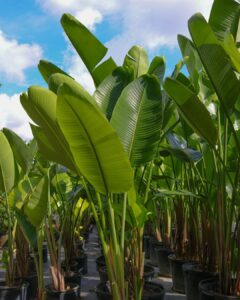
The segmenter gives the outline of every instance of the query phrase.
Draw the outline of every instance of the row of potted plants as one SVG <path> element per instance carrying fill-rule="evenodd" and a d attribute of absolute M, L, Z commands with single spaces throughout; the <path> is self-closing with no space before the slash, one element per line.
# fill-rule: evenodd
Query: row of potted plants
<path fill-rule="evenodd" d="M 112 58 L 105 59 L 107 48 L 72 15 L 64 14 L 61 20 L 64 31 L 91 74 L 97 89 L 91 96 L 80 84 L 58 67 L 48 61 L 40 61 L 39 69 L 49 88 L 33 86 L 21 95 L 21 103 L 33 122 L 31 126 L 35 141 L 27 145 L 7 129 L 1 132 L 0 164 L 1 176 L 0 185 L 1 197 L 5 204 L 8 227 L 8 253 L 3 255 L 7 264 L 7 284 L 14 284 L 14 247 L 15 235 L 20 229 L 33 250 L 37 244 L 38 256 L 34 256 L 39 280 L 38 299 L 44 299 L 42 256 L 43 238 L 47 240 L 51 263 L 52 287 L 57 291 L 65 291 L 64 275 L 61 263 L 61 246 L 65 251 L 65 270 L 69 269 L 75 252 L 73 239 L 79 232 L 79 224 L 87 224 L 90 209 L 96 223 L 105 260 L 112 300 L 132 299 L 139 300 L 145 295 L 148 284 L 144 284 L 144 272 L 145 258 L 149 255 L 153 262 L 157 256 L 175 253 L 170 258 L 173 272 L 175 263 L 182 265 L 186 261 L 195 263 L 184 267 L 185 277 L 193 277 L 193 272 L 198 270 L 200 275 L 195 282 L 195 289 L 203 275 L 217 274 L 216 280 L 205 286 L 214 299 L 239 299 L 239 171 L 240 167 L 239 112 L 239 64 L 240 58 L 238 46 L 239 3 L 233 0 L 215 0 L 208 21 L 200 14 L 193 15 L 188 23 L 191 40 L 179 34 L 178 41 L 183 58 L 176 66 L 170 77 L 164 78 L 166 65 L 163 57 L 155 56 L 149 64 L 146 51 L 142 47 L 133 46 L 126 55 L 122 66 L 117 66 Z M 149 235 L 153 235 L 155 239 L 148 248 Z M 174 282 L 175 290 L 183 291 L 181 286 Z M 34 148 L 37 141 L 39 152 Z M 56 239 L 54 228 L 59 235 Z M 186 284 L 187 292 L 191 288 Z"/>

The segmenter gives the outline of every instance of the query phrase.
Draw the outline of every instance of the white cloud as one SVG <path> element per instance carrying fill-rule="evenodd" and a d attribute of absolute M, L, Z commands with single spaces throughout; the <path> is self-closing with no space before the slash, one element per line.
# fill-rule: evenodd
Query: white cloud
<path fill-rule="evenodd" d="M 116 10 L 117 1 L 113 0 L 109 1 L 105 0 L 101 1 L 91 0 L 86 1 L 84 0 L 81 1 L 77 0 L 70 0 L 66 1 L 58 0 L 38 0 L 39 4 L 46 12 L 56 16 L 59 18 L 64 13 L 70 13 L 72 14 L 91 30 L 94 30 L 95 26 L 103 20 L 103 14 L 109 13 Z"/>
<path fill-rule="evenodd" d="M 18 83 L 23 83 L 25 79 L 24 71 L 28 68 L 36 65 L 42 56 L 42 50 L 40 46 L 35 44 L 29 45 L 31 44 L 20 44 L 17 40 L 13 39 L 8 39 L 1 30 L 0 32 L 0 74 L 6 77 L 7 81 L 14 81 Z"/>
<path fill-rule="evenodd" d="M 67 12 L 72 13 L 86 9 L 88 7 L 90 7 L 94 9 L 99 11 L 104 14 L 109 13 L 115 12 L 121 5 L 121 1 L 117 0 L 100 0 L 102 1 L 96 0 L 37 0 L 37 1 L 42 8 L 48 13 L 59 16 L 60 15 Z"/>
<path fill-rule="evenodd" d="M 177 34 L 181 33 L 182 34 L 188 35 L 187 21 L 195 12 L 202 12 L 206 18 L 208 18 L 213 0 L 144 0 L 130 0 L 127 5 L 122 5 L 121 9 L 122 19 L 122 32 L 107 43 L 111 54 L 119 63 L 121 63 L 125 54 L 133 44 L 138 44 L 145 47 L 150 51 L 158 48 L 162 46 L 173 47 L 177 47 Z"/>
<path fill-rule="evenodd" d="M 4 127 L 10 128 L 11 129 L 16 133 L 21 136 L 24 140 L 28 140 L 32 138 L 32 135 L 31 130 L 29 124 L 30 119 L 22 107 L 19 98 L 20 94 L 16 94 L 12 96 L 10 96 L 6 94 L 0 94 L 0 106 L 1 110 L 0 115 L 0 130 Z"/>
<path fill-rule="evenodd" d="M 94 9 L 90 7 L 87 8 L 83 10 L 79 11 L 76 12 L 75 17 L 79 20 L 87 27 L 91 30 L 94 30 L 96 25 L 102 21 L 102 17 L 101 13 L 97 10 Z"/>
<path fill-rule="evenodd" d="M 65 54 L 64 59 L 64 64 L 66 68 L 66 71 L 77 81 L 92 95 L 95 89 L 94 83 L 90 74 L 80 58 L 79 58 L 78 54 L 75 53 L 70 45 L 69 46 L 69 47 Z"/>
<path fill-rule="evenodd" d="M 195 12 L 201 12 L 207 19 L 209 15 L 213 0 L 125 0 L 70 0 L 66 1 L 58 0 L 38 0 L 40 4 L 46 12 L 60 15 L 65 12 L 69 12 L 76 16 L 82 22 L 91 29 L 95 28 L 96 24 L 101 22 L 106 17 L 113 22 L 118 22 L 119 30 L 119 34 L 115 36 L 109 41 L 106 44 L 109 49 L 109 54 L 115 59 L 117 63 L 121 64 L 125 55 L 132 45 L 137 44 L 146 48 L 149 52 L 153 51 L 155 53 L 162 46 L 173 48 L 177 46 L 177 33 L 188 35 L 187 21 Z M 68 66 L 73 76 L 76 75 L 83 85 L 89 85 L 90 81 L 85 69 L 78 61 L 76 54 L 70 54 L 73 56 L 68 59 L 72 62 Z"/>

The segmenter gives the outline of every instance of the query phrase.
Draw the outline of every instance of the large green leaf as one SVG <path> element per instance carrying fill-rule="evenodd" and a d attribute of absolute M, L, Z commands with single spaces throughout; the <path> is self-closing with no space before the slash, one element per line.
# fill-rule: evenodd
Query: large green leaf
<path fill-rule="evenodd" d="M 162 84 L 166 68 L 166 62 L 164 57 L 157 56 L 155 57 L 154 57 L 149 67 L 148 72 L 151 76 L 151 74 L 157 76 L 160 82 L 160 84 Z"/>
<path fill-rule="evenodd" d="M 72 78 L 64 74 L 59 73 L 55 73 L 49 78 L 48 85 L 50 90 L 57 94 L 58 88 L 64 83 L 74 84 L 79 85 L 77 81 L 76 81 Z"/>
<path fill-rule="evenodd" d="M 15 215 L 19 225 L 21 228 L 23 232 L 25 237 L 29 243 L 31 247 L 31 248 L 35 248 L 37 244 L 37 231 L 35 227 L 29 222 L 26 216 L 21 210 L 16 208 L 15 211 Z"/>
<path fill-rule="evenodd" d="M 94 98 L 101 110 L 106 116 L 110 121 L 112 114 L 112 113 L 115 106 L 122 91 L 128 84 L 131 80 L 132 78 L 131 73 L 127 70 L 121 67 L 120 67 L 113 71 L 113 73 L 106 78 L 104 80 L 98 87 L 95 92 L 93 96 Z"/>
<path fill-rule="evenodd" d="M 239 81 L 234 71 L 231 63 L 227 54 L 222 46 L 214 34 L 210 26 L 201 14 L 195 14 L 189 21 L 189 30 L 201 60 L 209 77 L 217 95 L 222 104 L 226 109 L 231 110 L 238 99 L 240 94 L 240 86 Z"/>
<path fill-rule="evenodd" d="M 37 185 L 33 187 L 33 190 L 27 202 L 24 206 L 23 211 L 26 216 L 28 220 L 36 229 L 40 227 L 47 213 L 48 206 L 49 200 L 49 182 L 48 175 L 45 175 L 38 183 Z"/>
<path fill-rule="evenodd" d="M 32 134 L 36 133 L 35 137 L 38 143 L 40 150 L 43 150 L 43 154 L 49 159 L 59 163 L 67 167 L 72 170 L 75 170 L 75 164 L 68 144 L 57 122 L 56 115 L 56 106 L 57 96 L 52 92 L 44 88 L 33 86 L 28 89 L 28 95 L 22 94 L 20 98 L 21 103 L 25 110 L 31 118 L 41 129 L 38 130 L 34 127 L 32 127 L 36 129 Z M 54 155 L 48 156 L 48 152 L 44 150 L 44 144 L 48 148 L 52 149 L 56 154 Z"/>
<path fill-rule="evenodd" d="M 99 85 L 101 81 L 115 69 L 116 65 L 112 58 L 107 59 L 107 60 L 100 64 L 107 52 L 107 48 L 81 23 L 70 14 L 64 14 L 61 19 L 61 23 L 65 32 L 79 55 L 83 61 L 92 76 L 94 81 L 96 85 Z"/>
<path fill-rule="evenodd" d="M 183 57 L 187 57 L 186 64 L 188 71 L 194 83 L 195 88 L 198 89 L 199 81 L 199 73 L 202 69 L 202 64 L 200 60 L 199 56 L 191 40 L 190 40 L 186 37 L 182 35 L 178 35 L 178 43 Z"/>
<path fill-rule="evenodd" d="M 233 37 L 229 32 L 225 34 L 225 37 L 223 42 L 223 46 L 225 50 L 229 56 L 231 60 L 233 66 L 238 73 L 240 73 L 240 54 Z"/>
<path fill-rule="evenodd" d="M 100 111 L 96 104 L 93 103 L 92 98 L 83 88 L 78 88 L 74 86 L 64 84 L 59 88 L 57 110 L 58 120 L 61 128 L 69 144 L 77 165 L 82 173 L 86 178 L 94 187 L 98 191 L 103 193 L 116 192 L 123 192 L 129 190 L 132 184 L 133 178 L 133 174 L 129 162 L 115 131 L 113 129 L 105 117 Z"/>
<path fill-rule="evenodd" d="M 44 80 L 48 83 L 50 76 L 56 73 L 60 73 L 69 76 L 68 74 L 52 63 L 48 61 L 44 60 L 40 60 L 39 65 L 38 63 L 38 68 Z"/>
<path fill-rule="evenodd" d="M 114 109 L 111 121 L 112 125 L 116 130 L 125 149 L 129 156 L 132 166 L 136 166 L 144 164 L 152 160 L 156 150 L 159 140 L 162 121 L 162 99 L 160 87 L 158 79 L 154 76 L 147 75 L 143 75 L 128 85 L 123 91 Z"/>
<path fill-rule="evenodd" d="M 21 138 L 15 133 L 12 130 L 5 128 L 4 127 L 3 132 L 7 138 L 9 143 L 11 146 L 15 158 L 17 162 L 21 167 L 25 175 L 28 172 L 31 166 L 32 161 L 33 157 L 31 152 L 29 148 Z"/>
<path fill-rule="evenodd" d="M 124 60 L 123 66 L 128 69 L 132 71 L 134 75 L 134 78 L 137 78 L 144 74 L 146 74 L 148 70 L 148 56 L 146 51 L 143 47 L 137 46 L 133 46 L 128 52 Z"/>
<path fill-rule="evenodd" d="M 9 193 L 13 187 L 15 182 L 15 165 L 13 152 L 9 143 L 2 131 L 0 131 L 0 193 Z"/>
<path fill-rule="evenodd" d="M 214 0 L 209 20 L 209 23 L 219 40 L 223 41 L 224 39 L 225 33 L 230 31 L 230 32 L 234 37 L 235 40 L 237 35 L 239 22 L 240 12 L 240 6 L 238 2 L 233 0 Z"/>
<path fill-rule="evenodd" d="M 182 114 L 191 127 L 210 144 L 214 146 L 217 140 L 217 132 L 210 115 L 208 111 L 204 105 L 199 99 L 197 95 L 191 90 L 178 81 L 170 78 L 167 78 L 164 83 L 164 88 L 167 92 L 170 97 L 175 101 L 179 108 Z"/>

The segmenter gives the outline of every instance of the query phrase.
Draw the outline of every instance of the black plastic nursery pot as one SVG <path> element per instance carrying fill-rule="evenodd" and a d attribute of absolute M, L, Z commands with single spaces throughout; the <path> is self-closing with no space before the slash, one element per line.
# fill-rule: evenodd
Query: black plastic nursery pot
<path fill-rule="evenodd" d="M 88 257 L 86 253 L 82 252 L 79 256 L 75 257 L 76 262 L 77 260 L 78 266 L 78 270 L 82 269 L 82 274 L 85 275 L 88 273 Z"/>
<path fill-rule="evenodd" d="M 30 285 L 26 282 L 21 283 L 19 286 L 12 287 L 6 286 L 4 281 L 0 281 L 0 300 L 28 300 L 28 285 Z"/>
<path fill-rule="evenodd" d="M 155 248 L 156 253 L 156 257 L 158 265 L 159 271 L 159 275 L 165 277 L 170 277 L 172 276 L 171 272 L 170 265 L 168 257 L 171 254 L 173 254 L 173 251 L 170 249 L 162 247 L 159 247 Z"/>
<path fill-rule="evenodd" d="M 240 297 L 238 296 L 233 296 L 223 295 L 218 292 L 219 282 L 218 284 L 218 279 L 214 278 L 210 279 L 208 279 L 204 280 L 199 283 L 200 299 L 201 300 L 240 300 Z"/>
<path fill-rule="evenodd" d="M 150 237 L 150 241 L 149 239 L 150 245 L 150 255 L 151 265 L 152 263 L 155 267 L 156 266 L 158 265 L 157 260 L 156 251 L 158 248 L 162 248 L 163 247 L 163 243 L 158 241 L 153 237 Z"/>
<path fill-rule="evenodd" d="M 23 280 L 21 281 L 29 283 L 28 284 L 28 288 L 27 291 L 28 295 L 28 299 L 36 299 L 38 291 L 38 280 L 37 273 L 33 273 L 21 279 Z"/>
<path fill-rule="evenodd" d="M 80 272 L 74 273 L 76 272 L 71 272 L 67 274 L 64 277 L 66 283 L 73 283 L 79 285 L 79 286 L 81 290 L 81 285 L 82 273 Z"/>
<path fill-rule="evenodd" d="M 185 263 L 182 267 L 184 276 L 185 290 L 187 300 L 193 300 L 191 299 L 200 300 L 200 297 L 199 284 L 202 280 L 216 278 L 216 275 L 210 272 L 204 271 L 202 270 L 200 265 L 196 263 Z"/>
<path fill-rule="evenodd" d="M 174 254 L 170 254 L 168 257 L 169 259 L 171 272 L 172 276 L 173 288 L 174 291 L 180 293 L 184 294 L 185 292 L 185 288 L 184 277 L 182 267 L 187 261 L 179 259 L 178 260 Z"/>
<path fill-rule="evenodd" d="M 77 261 L 75 260 L 70 262 L 69 263 L 68 268 L 69 266 L 70 271 L 74 272 L 78 272 L 80 268 L 79 269 L 79 265 Z M 68 271 L 66 265 L 66 261 L 63 261 L 61 265 L 64 271 Z"/>
<path fill-rule="evenodd" d="M 106 266 L 100 266 L 98 269 L 100 280 L 100 282 L 106 282 L 108 281 L 108 277 L 107 270 Z"/>
<path fill-rule="evenodd" d="M 142 300 L 164 300 L 165 295 L 165 291 L 164 287 L 160 284 L 155 283 L 151 282 L 145 282 L 144 287 L 143 293 Z"/>
<path fill-rule="evenodd" d="M 145 265 L 144 268 L 144 274 L 143 276 L 145 281 L 149 281 L 153 279 L 154 277 L 155 271 L 153 267 L 148 265 Z M 107 282 L 108 280 L 107 270 L 106 266 L 100 266 L 98 270 L 101 283 L 102 282 Z"/>
<path fill-rule="evenodd" d="M 143 238 L 143 250 L 145 254 L 145 258 L 148 259 L 150 258 L 150 237 L 152 236 L 148 235 L 144 235 Z"/>
<path fill-rule="evenodd" d="M 43 243 L 43 248 L 42 252 L 43 258 L 43 263 L 47 263 L 48 261 L 48 252 L 47 243 L 45 243 L 47 242 Z"/>
<path fill-rule="evenodd" d="M 144 285 L 142 300 L 163 300 L 165 295 L 165 291 L 164 287 L 160 284 L 158 284 L 151 282 L 146 282 Z M 112 297 L 109 289 L 106 283 L 103 282 L 103 283 L 98 284 L 96 288 L 96 292 L 98 300 L 112 300 Z"/>
<path fill-rule="evenodd" d="M 150 281 L 154 278 L 155 270 L 152 266 L 148 265 L 144 265 L 144 272 L 143 277 L 145 281 Z"/>
<path fill-rule="evenodd" d="M 207 279 L 200 282 L 199 285 L 200 300 L 214 300 L 214 289 L 215 291 L 218 287 L 218 281 L 215 279 Z"/>
<path fill-rule="evenodd" d="M 107 266 L 106 265 L 105 257 L 102 255 L 96 258 L 96 270 L 98 271 L 99 268 L 103 266 Z"/>
<path fill-rule="evenodd" d="M 80 300 L 80 288 L 77 284 L 73 283 L 69 283 L 69 289 L 65 290 L 67 291 L 62 292 L 54 290 L 51 285 L 47 285 L 46 288 L 46 300 Z"/>

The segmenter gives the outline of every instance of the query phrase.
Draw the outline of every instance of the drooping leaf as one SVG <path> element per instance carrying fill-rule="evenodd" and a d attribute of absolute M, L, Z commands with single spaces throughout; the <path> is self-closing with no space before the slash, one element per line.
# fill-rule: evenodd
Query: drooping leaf
<path fill-rule="evenodd" d="M 49 188 L 48 175 L 45 175 L 39 182 L 36 186 L 33 187 L 33 190 L 26 204 L 24 205 L 23 212 L 26 216 L 30 223 L 37 229 L 40 227 L 43 221 L 46 216 L 48 207 L 49 199 Z"/>
<path fill-rule="evenodd" d="M 148 212 L 145 206 L 138 202 L 137 199 L 137 195 L 134 187 L 133 187 L 129 190 L 128 195 L 128 209 L 130 212 L 132 223 L 133 228 L 142 228 L 144 225 L 148 217 Z"/>
<path fill-rule="evenodd" d="M 104 113 L 109 120 L 111 119 L 112 113 L 115 106 L 123 89 L 126 87 L 131 80 L 132 79 L 131 74 L 129 71 L 121 67 L 120 67 L 113 71 L 113 73 L 103 80 L 103 81 L 98 87 L 95 92 L 93 96 L 98 105 L 103 113 Z"/>
<path fill-rule="evenodd" d="M 72 78 L 63 74 L 59 73 L 55 73 L 49 78 L 48 85 L 50 90 L 57 94 L 58 88 L 64 83 L 66 83 L 78 85 L 78 82 L 76 81 Z"/>
<path fill-rule="evenodd" d="M 184 161 L 192 163 L 199 161 L 202 157 L 202 153 L 196 150 L 192 149 L 188 147 L 186 141 L 182 138 L 181 137 L 171 133 L 168 133 L 167 135 L 167 139 L 170 145 L 170 147 L 161 147 L 165 150 L 163 151 L 167 151 L 173 155 L 177 158 Z"/>
<path fill-rule="evenodd" d="M 198 55 L 197 51 L 194 46 L 191 40 L 190 40 L 186 37 L 182 35 L 178 35 L 178 43 L 183 57 L 187 57 L 186 64 L 188 71 L 194 83 L 194 86 L 196 90 L 198 90 L 199 82 L 198 83 L 199 77 L 199 73 L 202 69 L 202 64 Z"/>
<path fill-rule="evenodd" d="M 100 111 L 96 104 L 95 105 L 91 96 L 82 88 L 78 88 L 63 83 L 59 90 L 57 110 L 58 120 L 61 128 L 69 144 L 77 165 L 84 176 L 94 187 L 98 191 L 105 194 L 111 192 L 123 192 L 131 188 L 133 177 L 132 171 L 129 162 L 115 131 L 113 129 L 105 117 Z"/>
<path fill-rule="evenodd" d="M 212 28 L 217 37 L 220 41 L 224 40 L 225 33 L 230 31 L 230 32 L 234 37 L 235 41 L 237 35 L 239 22 L 240 12 L 240 5 L 237 1 L 233 0 L 214 0 L 211 11 L 209 19 L 209 24 Z"/>
<path fill-rule="evenodd" d="M 25 237 L 29 243 L 31 247 L 32 248 L 34 249 L 36 247 L 37 243 L 37 231 L 35 227 L 29 222 L 26 216 L 21 210 L 16 208 L 15 211 L 15 215 L 19 225 L 20 225 L 21 229 L 23 232 Z"/>
<path fill-rule="evenodd" d="M 13 152 L 9 143 L 7 139 L 2 131 L 0 131 L 0 193 L 9 193 L 13 187 L 15 182 L 15 168 L 14 157 Z"/>
<path fill-rule="evenodd" d="M 133 46 L 128 52 L 126 56 L 125 57 L 123 65 L 126 68 L 132 71 L 134 75 L 134 78 L 137 78 L 144 74 L 146 74 L 148 70 L 148 56 L 146 51 L 143 47 L 137 46 Z"/>
<path fill-rule="evenodd" d="M 48 83 L 49 79 L 53 74 L 58 73 L 60 73 L 69 76 L 68 74 L 52 63 L 48 61 L 44 60 L 40 60 L 39 65 L 38 63 L 38 68 L 44 80 Z"/>
<path fill-rule="evenodd" d="M 39 87 L 34 86 L 29 88 L 28 95 L 22 94 L 20 98 L 22 105 L 30 117 L 41 129 L 37 130 L 35 125 L 31 127 L 35 129 L 33 133 L 37 133 L 35 137 L 38 143 L 40 150 L 51 149 L 51 154 L 47 151 L 43 151 L 44 155 L 49 159 L 59 163 L 74 171 L 75 171 L 75 164 L 68 144 L 57 122 L 56 115 L 56 106 L 57 96 L 52 92 L 46 89 Z"/>
<path fill-rule="evenodd" d="M 187 87 L 182 84 L 176 80 L 169 78 L 167 78 L 164 83 L 164 88 L 172 99 L 176 102 L 182 114 L 191 127 L 211 145 L 215 145 L 217 138 L 217 132 L 210 115 L 208 111 L 204 105 L 199 99 L 197 95 Z"/>
<path fill-rule="evenodd" d="M 14 209 L 16 208 L 21 209 L 24 204 L 24 202 L 30 194 L 31 190 L 30 181 L 31 180 L 23 179 L 18 182 L 18 183 L 11 191 L 8 196 L 9 206 L 10 208 Z"/>
<path fill-rule="evenodd" d="M 111 57 L 102 63 L 102 61 L 105 56 L 107 52 L 107 48 L 81 23 L 75 18 L 69 14 L 64 14 L 61 19 L 61 23 L 65 32 L 70 40 L 72 44 L 81 58 L 92 76 L 97 87 L 102 81 L 108 75 L 117 67 L 115 63 Z"/>
<path fill-rule="evenodd" d="M 212 30 L 210 26 L 201 14 L 195 14 L 189 21 L 188 26 L 194 43 L 198 52 L 199 56 L 206 71 L 209 77 L 217 95 L 220 101 L 225 108 L 230 111 L 233 107 L 238 99 L 240 94 L 240 86 L 239 81 L 234 71 L 231 63 L 228 56 L 223 47 L 217 39 Z"/>
<path fill-rule="evenodd" d="M 31 166 L 32 161 L 33 157 L 32 156 L 29 148 L 21 138 L 15 133 L 11 130 L 7 128 L 5 128 L 4 127 L 3 132 L 7 138 L 10 145 L 14 154 L 14 156 L 17 162 L 21 167 L 24 173 L 24 174 L 28 173 L 29 169 Z"/>
<path fill-rule="evenodd" d="M 166 68 L 166 62 L 164 57 L 156 56 L 152 61 L 149 67 L 148 72 L 151 75 L 156 75 L 160 82 L 160 84 L 162 84 Z"/>
<path fill-rule="evenodd" d="M 47 135 L 43 129 L 37 126 L 31 124 L 31 129 L 34 136 L 37 141 L 40 152 L 50 161 L 52 161 L 60 164 L 76 172 L 75 166 L 71 163 L 70 165 L 69 162 L 66 158 L 61 151 L 59 151 L 58 145 L 55 140 L 53 140 Z"/>
<path fill-rule="evenodd" d="M 123 91 L 114 109 L 111 121 L 112 126 L 115 128 L 124 147 L 129 156 L 132 166 L 137 166 L 145 164 L 153 159 L 160 136 L 160 132 L 162 121 L 162 114 L 161 110 L 162 106 L 162 97 L 159 83 L 155 76 L 143 75 L 128 85 Z"/>

